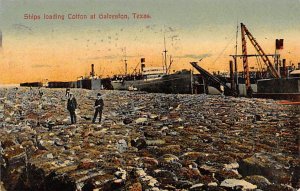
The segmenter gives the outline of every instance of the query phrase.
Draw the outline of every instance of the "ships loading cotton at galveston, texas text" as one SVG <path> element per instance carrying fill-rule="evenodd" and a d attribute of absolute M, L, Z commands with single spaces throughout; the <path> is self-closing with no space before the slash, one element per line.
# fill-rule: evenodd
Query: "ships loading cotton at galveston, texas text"
<path fill-rule="evenodd" d="M 106 20 L 123 20 L 133 18 L 131 19 L 140 20 L 151 19 L 151 15 L 147 13 L 130 13 L 132 14 L 118 13 L 114 14 L 108 13 L 103 13 L 83 14 L 76 13 L 62 14 L 56 14 L 58 13 L 52 14 L 46 14 L 48 13 L 41 14 L 27 13 L 23 15 L 23 19 L 26 20 L 31 20 L 35 21 L 40 20 L 86 20 L 90 19 L 91 20 L 95 19 Z"/>

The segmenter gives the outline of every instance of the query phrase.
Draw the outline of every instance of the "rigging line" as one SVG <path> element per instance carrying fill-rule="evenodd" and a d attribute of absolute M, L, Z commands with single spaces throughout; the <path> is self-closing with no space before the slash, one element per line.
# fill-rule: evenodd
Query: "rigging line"
<path fill-rule="evenodd" d="M 235 55 L 237 55 L 237 50 L 238 52 L 237 48 L 238 50 L 238 39 L 237 41 L 238 37 L 238 34 L 239 30 L 238 32 L 239 28 L 238 22 L 237 20 L 237 25 L 236 36 L 236 40 L 235 51 Z"/>
<path fill-rule="evenodd" d="M 259 70 L 260 68 L 259 58 L 257 58 L 256 56 L 256 65 Z"/>
<path fill-rule="evenodd" d="M 263 68 L 261 62 L 261 58 L 259 58 L 257 57 L 258 66 L 260 70 L 261 72 Z"/>
<path fill-rule="evenodd" d="M 225 47 L 220 53 L 217 57 L 212 63 L 212 65 L 216 63 L 215 62 L 222 56 L 220 55 L 224 55 L 223 54 L 230 44 L 235 37 L 232 37 L 229 41 Z"/>

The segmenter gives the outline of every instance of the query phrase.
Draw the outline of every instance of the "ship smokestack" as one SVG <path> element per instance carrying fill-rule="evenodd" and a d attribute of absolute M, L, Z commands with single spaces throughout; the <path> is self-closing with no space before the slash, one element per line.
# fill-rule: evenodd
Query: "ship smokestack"
<path fill-rule="evenodd" d="M 141 58 L 141 72 L 143 72 L 143 70 L 145 67 L 145 58 Z"/>
<path fill-rule="evenodd" d="M 286 59 L 284 59 L 282 60 L 283 68 L 283 73 L 282 77 L 284 77 L 284 79 L 287 75 L 286 61 Z"/>
<path fill-rule="evenodd" d="M 95 76 L 94 68 L 94 64 L 91 64 L 91 69 L 90 76 L 93 77 Z"/>

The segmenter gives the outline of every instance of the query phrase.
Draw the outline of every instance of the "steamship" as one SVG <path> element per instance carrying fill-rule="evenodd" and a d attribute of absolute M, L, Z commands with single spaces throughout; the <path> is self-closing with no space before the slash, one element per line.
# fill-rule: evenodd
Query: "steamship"
<path fill-rule="evenodd" d="M 141 67 L 140 72 L 135 74 L 130 75 L 114 76 L 111 81 L 114 90 L 132 90 L 145 91 L 151 93 L 177 93 L 184 94 L 191 93 L 192 85 L 191 81 L 192 81 L 193 76 L 191 72 L 187 70 L 183 70 L 169 75 L 167 68 L 159 67 L 146 67 L 145 62 L 145 58 L 142 58 L 140 63 Z"/>

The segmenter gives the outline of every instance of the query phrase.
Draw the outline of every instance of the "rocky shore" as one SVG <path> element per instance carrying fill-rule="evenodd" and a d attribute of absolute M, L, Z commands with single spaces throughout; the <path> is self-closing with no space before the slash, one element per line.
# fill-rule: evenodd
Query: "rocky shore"
<path fill-rule="evenodd" d="M 182 95 L 152 94 L 140 92 L 101 91 L 105 103 L 102 124 L 92 124 L 93 106 L 97 92 L 79 89 L 72 89 L 78 103 L 77 115 L 78 121 L 76 125 L 70 125 L 69 113 L 66 109 L 65 89 L 42 89 L 43 95 L 39 96 L 38 89 L 20 88 L 1 88 L 0 93 L 0 150 L 1 178 L 0 187 L 9 191 L 28 191 L 123 190 L 137 191 L 146 190 L 262 190 L 270 191 L 288 190 L 296 190 L 300 188 L 299 174 L 300 170 L 300 110 L 299 106 L 280 105 L 274 100 L 239 98 L 202 95 Z"/>

